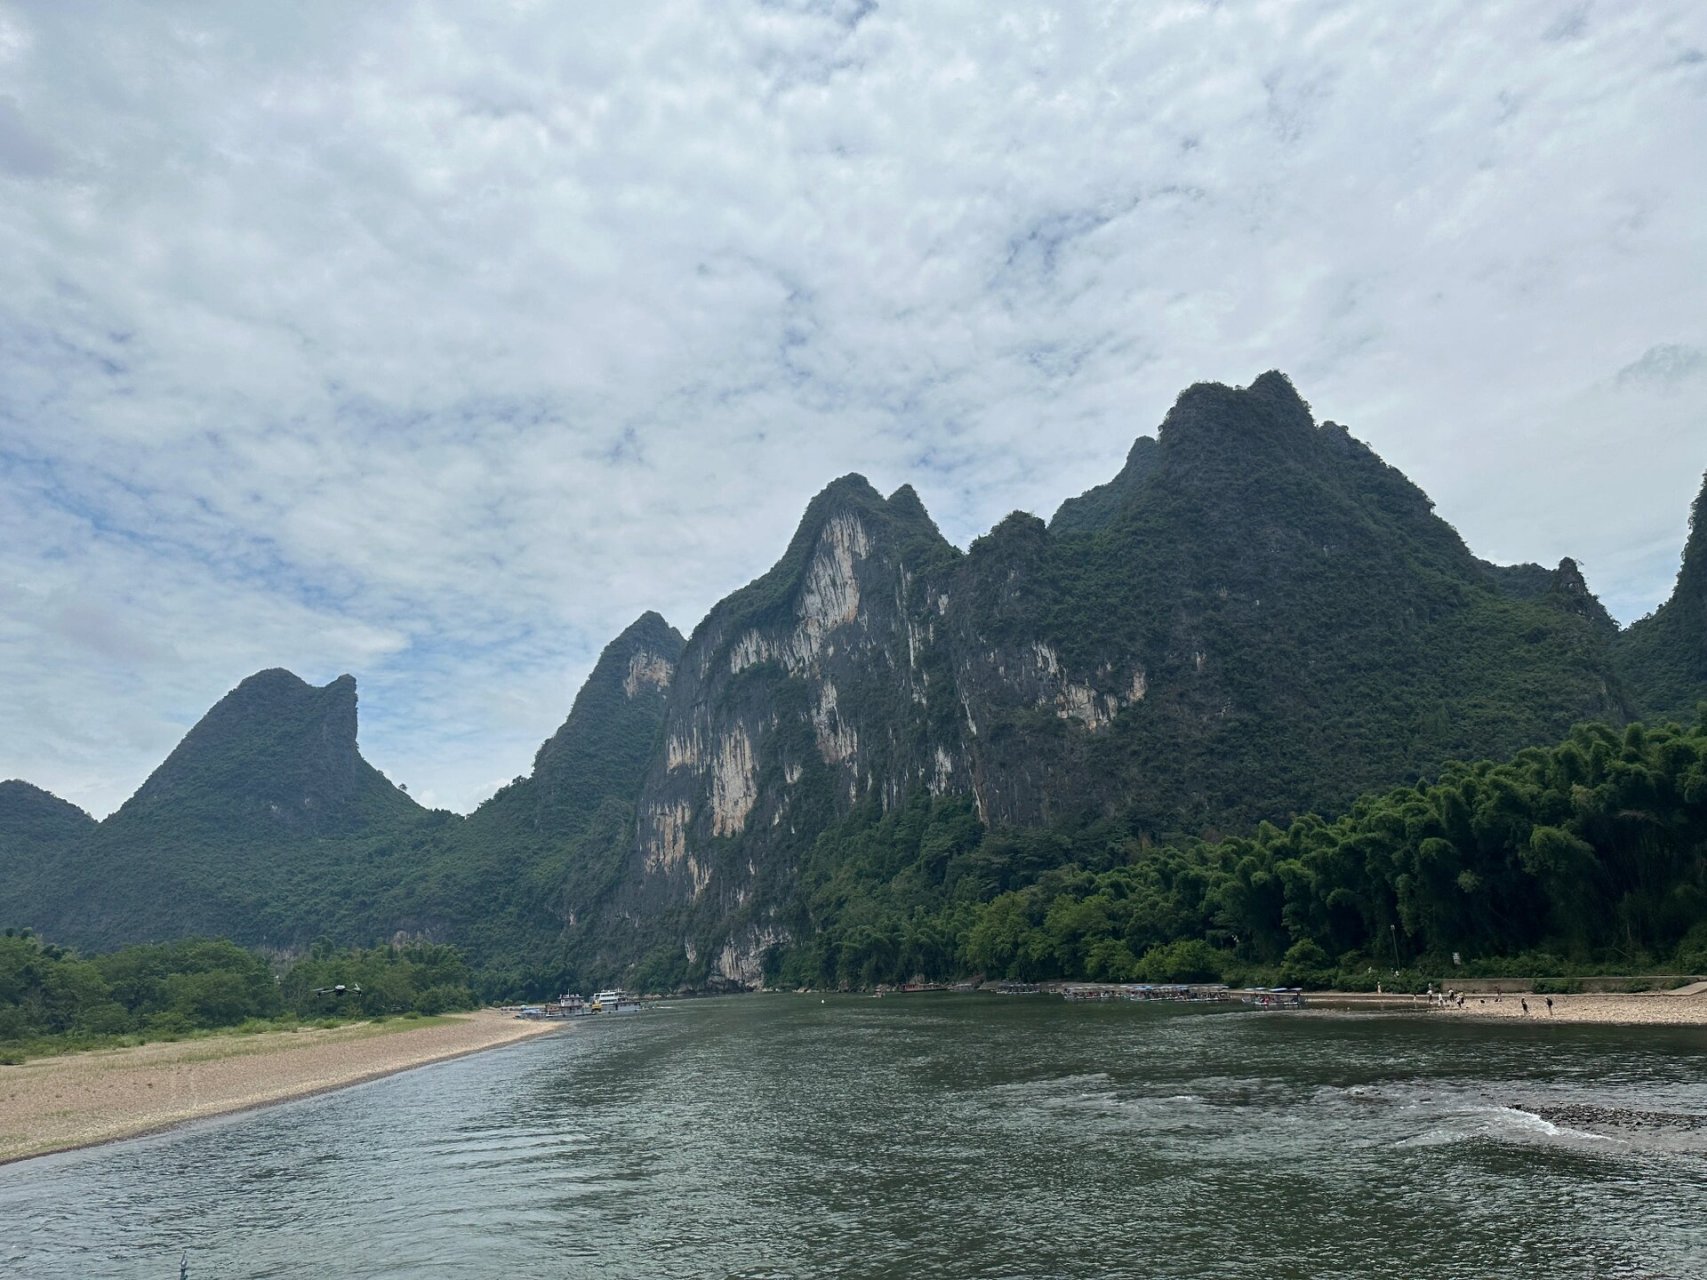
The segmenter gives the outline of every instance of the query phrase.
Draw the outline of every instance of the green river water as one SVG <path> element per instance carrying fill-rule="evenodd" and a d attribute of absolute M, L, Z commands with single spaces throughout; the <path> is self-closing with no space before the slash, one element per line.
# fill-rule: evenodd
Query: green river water
<path fill-rule="evenodd" d="M 181 1248 L 189 1247 L 190 1277 L 975 1277 L 1707 1277 L 1707 1030 L 1472 1022 L 1392 1014 L 1262 1013 L 1225 1008 L 1070 1004 L 1046 997 L 927 995 L 868 998 L 774 995 L 676 1003 L 334 1093 L 139 1140 L 0 1167 L 0 1274 L 35 1278 L 176 1277 Z"/>

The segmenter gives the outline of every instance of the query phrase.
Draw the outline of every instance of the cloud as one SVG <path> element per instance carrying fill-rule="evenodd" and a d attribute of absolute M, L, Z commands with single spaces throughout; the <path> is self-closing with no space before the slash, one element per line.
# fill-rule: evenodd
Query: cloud
<path fill-rule="evenodd" d="M 530 762 L 604 642 L 646 607 L 684 627 L 775 559 L 811 493 L 849 469 L 887 489 L 912 481 L 949 536 L 964 544 L 1016 506 L 1040 512 L 1110 476 L 1186 384 L 1286 368 L 1308 398 L 1422 483 L 1479 553 L 1504 559 L 1583 558 L 1592 584 L 1628 619 L 1664 597 L 1707 451 L 1707 390 L 1685 357 L 1707 348 L 1703 304 L 1707 37 L 1695 6 L 1132 6 L 613 5 L 401 6 L 188 10 L 0 3 L 0 571 L 9 602 L 0 625 L 0 765 L 102 812 L 122 800 L 204 708 L 254 668 L 284 664 L 317 681 L 351 669 L 361 682 L 363 750 L 415 793 L 461 809 Z"/>
<path fill-rule="evenodd" d="M 1678 391 L 1691 382 L 1698 382 L 1707 376 L 1707 353 L 1700 348 L 1678 344 L 1661 344 L 1650 348 L 1638 359 L 1618 371 L 1614 382 L 1620 387 L 1655 387 Z"/>

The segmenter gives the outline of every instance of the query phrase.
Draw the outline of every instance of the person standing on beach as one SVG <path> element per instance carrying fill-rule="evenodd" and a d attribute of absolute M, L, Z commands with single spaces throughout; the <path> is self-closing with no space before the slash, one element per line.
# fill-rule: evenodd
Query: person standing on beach
<path fill-rule="evenodd" d="M 1547 1009 L 1550 1017 L 1553 1016 L 1554 1008 L 1554 1003 L 1552 997 L 1548 996 L 1546 1000 Z"/>
<path fill-rule="evenodd" d="M 1523 1015 L 1528 1016 L 1529 1011 L 1526 999 L 1520 999 L 1520 1003 L 1522 1007 Z"/>

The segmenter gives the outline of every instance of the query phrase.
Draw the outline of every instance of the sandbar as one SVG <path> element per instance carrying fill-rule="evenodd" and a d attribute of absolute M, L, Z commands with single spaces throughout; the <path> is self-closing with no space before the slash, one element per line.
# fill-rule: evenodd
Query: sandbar
<path fill-rule="evenodd" d="M 1464 1006 L 1439 1007 L 1428 1010 L 1431 1014 L 1450 1017 L 1491 1018 L 1616 1025 L 1707 1026 L 1707 992 L 1693 990 L 1686 992 L 1659 992 L 1628 994 L 1576 994 L 1551 996 L 1552 1007 L 1549 1011 L 1547 995 L 1505 993 L 1497 1001 L 1492 995 L 1466 994 Z"/>
<path fill-rule="evenodd" d="M 563 1022 L 524 1021 L 498 1010 L 483 1010 L 420 1022 L 402 1020 L 244 1035 L 231 1034 L 34 1059 L 17 1066 L 0 1066 L 0 1163 L 152 1133 L 188 1121 L 308 1096 L 563 1029 Z"/>

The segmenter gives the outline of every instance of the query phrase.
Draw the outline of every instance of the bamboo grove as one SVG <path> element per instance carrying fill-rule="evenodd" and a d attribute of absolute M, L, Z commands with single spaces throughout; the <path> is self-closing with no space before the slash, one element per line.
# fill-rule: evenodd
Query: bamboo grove
<path fill-rule="evenodd" d="M 960 801 L 926 801 L 874 823 L 827 832 L 802 874 L 800 944 L 771 954 L 772 980 L 830 986 L 970 975 L 1160 981 L 1240 977 L 1369 985 L 1394 971 L 1558 973 L 1585 965 L 1620 972 L 1707 970 L 1707 708 L 1695 728 L 1583 725 L 1555 747 L 1526 749 L 1507 761 L 1448 765 L 1438 779 L 1364 798 L 1335 821 L 1309 815 L 1244 836 L 1152 844 L 1110 825 L 1076 831 L 986 832 Z"/>

